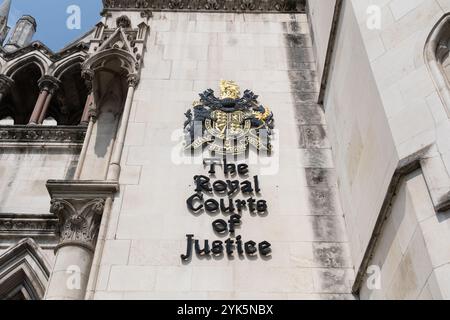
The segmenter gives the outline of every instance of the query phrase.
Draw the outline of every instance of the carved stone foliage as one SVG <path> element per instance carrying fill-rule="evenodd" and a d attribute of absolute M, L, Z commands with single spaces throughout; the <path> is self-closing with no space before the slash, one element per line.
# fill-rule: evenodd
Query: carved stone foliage
<path fill-rule="evenodd" d="M 103 0 L 104 9 L 148 9 L 158 11 L 207 11 L 230 12 L 303 12 L 305 8 L 305 0 Z"/>
<path fill-rule="evenodd" d="M 49 180 L 46 185 L 52 199 L 51 201 L 50 212 L 56 215 L 58 219 L 58 231 L 60 235 L 60 241 L 57 249 L 63 246 L 80 246 L 92 251 L 94 251 L 102 216 L 107 199 L 112 197 L 119 189 L 118 184 L 114 182 L 100 181 L 61 180 Z"/>
<path fill-rule="evenodd" d="M 117 27 L 124 28 L 130 28 L 131 26 L 131 20 L 125 15 L 123 15 L 116 19 L 116 21 Z"/>
<path fill-rule="evenodd" d="M 85 138 L 86 128 L 82 126 L 77 127 L 67 126 L 50 127 L 40 126 L 21 126 L 18 125 L 14 126 L 0 126 L 0 143 L 8 142 L 9 143 L 61 143 L 82 144 Z"/>
<path fill-rule="evenodd" d="M 97 236 L 105 203 L 105 200 L 100 198 L 92 200 L 78 200 L 74 199 L 68 200 L 55 198 L 51 202 L 51 206 L 50 211 L 59 217 L 59 222 L 60 242 L 59 247 L 67 245 L 77 245 L 82 246 L 94 251 Z"/>

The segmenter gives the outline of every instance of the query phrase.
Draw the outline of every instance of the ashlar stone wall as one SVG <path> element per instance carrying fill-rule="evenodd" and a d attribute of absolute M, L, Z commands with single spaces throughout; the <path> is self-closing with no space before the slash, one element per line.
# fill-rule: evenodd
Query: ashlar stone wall
<path fill-rule="evenodd" d="M 343 214 L 337 196 L 337 187 L 324 113 L 316 103 L 318 88 L 317 77 L 306 15 L 273 14 L 154 13 L 140 82 L 134 100 L 122 165 L 121 190 L 114 203 L 95 289 L 95 299 L 192 299 L 221 298 L 242 299 L 354 298 L 350 293 L 354 275 L 350 259 Z M 186 234 L 195 234 L 195 239 L 226 240 L 214 233 L 211 224 L 215 217 L 206 214 L 194 215 L 188 211 L 185 200 L 194 193 L 194 176 L 208 173 L 200 162 L 186 164 L 179 160 L 180 138 L 185 113 L 203 90 L 211 88 L 217 92 L 220 79 L 234 80 L 244 89 L 250 89 L 260 96 L 260 102 L 270 107 L 275 116 L 277 130 L 271 162 L 276 170 L 269 174 L 263 164 L 250 164 L 251 174 L 260 174 L 261 196 L 268 201 L 269 213 L 263 217 L 243 216 L 243 225 L 238 229 L 244 240 L 270 241 L 273 251 L 270 258 L 233 258 L 223 257 L 207 259 L 194 258 L 184 263 L 179 256 L 186 251 Z"/>
<path fill-rule="evenodd" d="M 0 213 L 29 214 L 49 214 L 50 200 L 46 186 L 47 179 L 72 179 L 78 159 L 78 155 L 80 151 L 79 147 L 60 146 L 60 147 L 27 146 L 10 148 L 6 147 L 0 147 Z"/>
<path fill-rule="evenodd" d="M 450 123 L 432 76 L 427 67 L 424 52 L 427 39 L 435 25 L 450 8 L 450 2 L 446 0 L 424 0 L 412 1 L 390 0 L 356 0 L 344 1 L 341 14 L 324 104 L 338 180 L 339 189 L 349 234 L 353 263 L 357 271 L 363 263 L 381 268 L 381 288 L 368 288 L 364 279 L 361 288 L 361 298 L 448 298 L 449 279 L 446 275 L 450 261 L 446 253 L 450 245 L 450 235 L 448 225 L 448 212 L 436 212 L 433 205 L 437 197 L 433 182 L 438 181 L 441 192 L 448 192 L 449 184 L 440 182 L 447 180 L 449 164 L 448 128 Z M 395 191 L 395 198 L 388 191 L 396 170 L 415 158 L 422 157 L 426 166 L 401 180 Z M 383 205 L 389 205 L 388 218 L 380 236 L 376 237 L 376 247 L 371 247 L 371 240 Z M 317 50 L 323 50 L 320 44 L 315 45 Z M 321 32 L 320 27 L 312 32 Z M 367 254 L 372 249 L 373 257 Z"/>

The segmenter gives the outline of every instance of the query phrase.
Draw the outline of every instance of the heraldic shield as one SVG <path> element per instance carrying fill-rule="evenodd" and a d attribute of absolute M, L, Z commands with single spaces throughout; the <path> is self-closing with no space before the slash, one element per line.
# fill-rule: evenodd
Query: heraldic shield
<path fill-rule="evenodd" d="M 209 89 L 199 95 L 201 101 L 194 101 L 192 109 L 188 110 L 185 114 L 187 118 L 184 127 L 186 138 L 186 149 L 194 150 L 207 147 L 209 150 L 221 155 L 235 155 L 242 154 L 248 151 L 251 147 L 258 151 L 264 150 L 269 154 L 272 148 L 270 141 L 274 124 L 273 115 L 269 108 L 259 104 L 258 97 L 251 90 L 246 90 L 241 98 L 239 86 L 235 82 L 222 80 L 220 84 L 221 93 L 219 98 L 216 97 L 213 90 Z"/>

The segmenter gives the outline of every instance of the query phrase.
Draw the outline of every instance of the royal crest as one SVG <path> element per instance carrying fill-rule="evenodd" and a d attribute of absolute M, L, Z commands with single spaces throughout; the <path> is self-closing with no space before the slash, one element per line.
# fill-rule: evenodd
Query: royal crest
<path fill-rule="evenodd" d="M 186 149 L 194 150 L 207 146 L 209 150 L 219 154 L 240 154 L 244 153 L 252 147 L 259 151 L 263 150 L 270 153 L 271 149 L 270 140 L 274 124 L 273 115 L 269 108 L 259 104 L 258 97 L 251 90 L 246 90 L 241 98 L 239 86 L 235 82 L 222 80 L 220 84 L 221 93 L 219 98 L 216 97 L 213 90 L 209 89 L 200 94 L 200 101 L 195 101 L 192 108 L 185 113 L 187 119 L 184 125 L 184 129 L 186 134 Z"/>

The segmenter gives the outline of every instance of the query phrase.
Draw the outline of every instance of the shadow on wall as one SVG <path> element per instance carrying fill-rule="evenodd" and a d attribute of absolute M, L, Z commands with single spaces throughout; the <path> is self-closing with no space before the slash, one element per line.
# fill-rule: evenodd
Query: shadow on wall
<path fill-rule="evenodd" d="M 96 99 L 98 108 L 97 131 L 95 143 L 95 154 L 99 157 L 103 157 L 105 156 L 114 140 L 118 128 L 120 117 L 122 113 L 125 100 L 127 87 L 125 78 L 119 73 L 111 70 L 100 71 L 96 77 L 97 81 Z"/>

